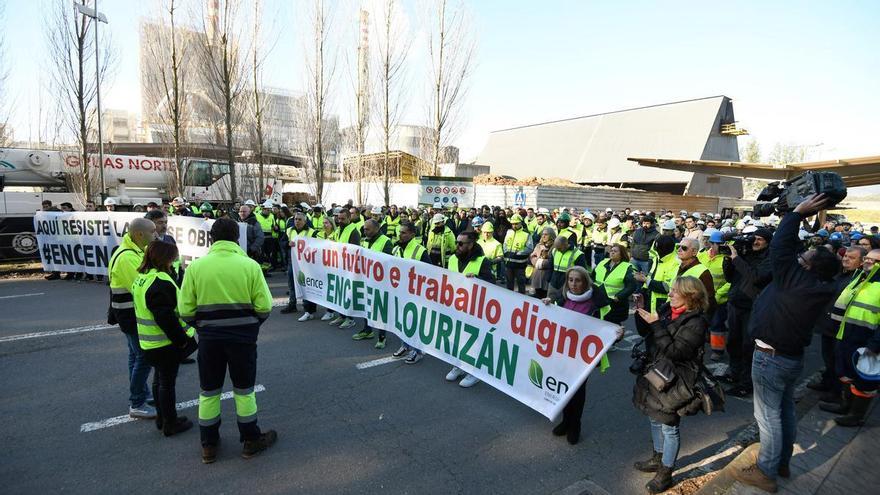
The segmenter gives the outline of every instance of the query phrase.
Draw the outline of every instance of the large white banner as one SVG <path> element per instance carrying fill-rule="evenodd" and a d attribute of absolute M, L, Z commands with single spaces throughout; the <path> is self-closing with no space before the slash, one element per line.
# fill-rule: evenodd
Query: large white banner
<path fill-rule="evenodd" d="M 393 332 L 410 345 L 462 369 L 551 419 L 555 419 L 571 396 L 586 379 L 615 340 L 617 326 L 555 306 L 547 306 L 537 300 L 464 275 L 416 261 L 398 258 L 349 245 L 311 238 L 298 238 L 291 252 L 298 294 L 317 304 L 350 316 L 366 318 L 371 326 Z"/>
<path fill-rule="evenodd" d="M 143 217 L 143 213 L 89 212 L 37 212 L 34 219 L 34 227 L 44 271 L 55 271 L 106 275 L 108 263 L 114 249 L 121 241 L 133 219 Z M 167 234 L 175 239 L 183 267 L 187 266 L 192 260 L 207 254 L 211 244 L 209 234 L 213 220 L 196 217 L 172 216 L 168 218 Z M 246 251 L 246 224 L 240 223 L 239 243 Z"/>

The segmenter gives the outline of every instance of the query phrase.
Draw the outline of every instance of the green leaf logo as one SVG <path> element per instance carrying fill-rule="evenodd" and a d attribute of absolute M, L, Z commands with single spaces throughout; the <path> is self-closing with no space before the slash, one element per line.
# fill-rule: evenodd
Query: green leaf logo
<path fill-rule="evenodd" d="M 531 360 L 528 372 L 528 376 L 533 385 L 539 388 L 544 388 L 542 387 L 543 379 L 543 372 L 542 368 L 539 363 L 534 360 Z"/>
<path fill-rule="evenodd" d="M 305 277 L 304 272 L 300 272 L 302 271 L 298 272 L 297 279 L 298 284 L 302 286 L 305 286 Z"/>

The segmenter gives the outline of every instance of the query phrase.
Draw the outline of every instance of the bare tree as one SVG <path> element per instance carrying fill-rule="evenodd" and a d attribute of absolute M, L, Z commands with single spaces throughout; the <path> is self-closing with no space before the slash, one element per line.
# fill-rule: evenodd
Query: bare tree
<path fill-rule="evenodd" d="M 251 103 L 252 113 L 252 148 L 255 152 L 258 167 L 257 174 L 257 184 L 258 194 L 262 194 L 265 189 L 265 161 L 264 157 L 265 145 L 263 130 L 263 122 L 266 102 L 263 97 L 262 68 L 266 53 L 259 53 L 262 46 L 260 39 L 260 30 L 262 18 L 259 0 L 254 0 L 253 25 L 252 60 L 251 66 L 252 74 L 252 99 Z"/>
<path fill-rule="evenodd" d="M 404 19 L 399 9 L 397 0 L 384 0 L 380 15 L 377 21 L 379 34 L 376 45 L 379 71 L 378 88 L 379 98 L 377 102 L 379 125 L 384 150 L 382 173 L 384 202 L 387 207 L 390 203 L 391 192 L 390 187 L 391 168 L 390 153 L 391 140 L 397 131 L 404 97 L 402 84 L 405 74 L 404 65 L 410 46 Z"/>
<path fill-rule="evenodd" d="M 357 38 L 357 79 L 355 95 L 355 101 L 356 117 L 354 125 L 354 147 L 356 154 L 356 167 L 353 176 L 356 186 L 356 200 L 359 205 L 364 204 L 365 198 L 363 187 L 364 171 L 363 157 L 365 152 L 365 144 L 369 130 L 370 102 L 370 72 L 369 59 L 370 55 L 369 44 L 369 12 L 361 8 L 359 19 L 360 34 Z"/>
<path fill-rule="evenodd" d="M 459 129 L 461 108 L 464 102 L 467 91 L 467 84 L 475 64 L 476 43 L 463 3 L 459 0 L 452 0 L 456 3 L 451 8 L 447 0 L 435 0 L 436 4 L 433 14 L 429 47 L 432 81 L 432 97 L 429 103 L 429 125 L 433 130 L 431 159 L 435 175 L 439 174 L 439 167 L 442 149 L 452 140 Z"/>
<path fill-rule="evenodd" d="M 182 144 L 186 139 L 187 129 L 189 123 L 186 93 L 190 66 L 185 62 L 189 54 L 186 47 L 190 44 L 182 42 L 178 26 L 180 5 L 173 0 L 159 0 L 160 17 L 155 30 L 148 34 L 146 29 L 142 30 L 141 37 L 151 65 L 155 70 L 144 71 L 143 77 L 147 80 L 143 90 L 157 92 L 150 101 L 158 101 L 158 106 L 148 109 L 152 115 L 143 116 L 151 121 L 155 120 L 171 129 L 172 152 L 175 166 L 169 175 L 169 188 L 172 196 L 183 196 L 185 188 L 185 171 Z"/>
<path fill-rule="evenodd" d="M 73 136 L 73 140 L 76 145 L 79 165 L 77 171 L 68 174 L 69 185 L 82 203 L 93 198 L 98 182 L 98 174 L 92 175 L 88 158 L 88 136 L 96 117 L 95 99 L 97 92 L 97 81 L 95 71 L 90 67 L 95 61 L 95 41 L 91 31 L 97 21 L 74 12 L 70 3 L 58 2 L 46 32 L 53 77 L 53 93 L 57 99 L 60 116 Z M 100 49 L 101 55 L 100 79 L 106 82 L 108 73 L 115 64 L 115 58 L 110 49 L 110 37 L 105 35 Z M 95 163 L 97 168 L 104 164 Z"/>
<path fill-rule="evenodd" d="M 329 87 L 334 75 L 336 58 L 335 52 L 330 45 L 330 29 L 331 11 L 323 0 L 314 0 L 311 29 L 311 46 L 307 50 L 308 89 L 306 146 L 310 163 L 306 168 L 307 180 L 314 185 L 314 194 L 318 202 L 322 201 L 325 185 L 327 141 L 326 130 L 328 123 Z"/>
<path fill-rule="evenodd" d="M 245 108 L 244 93 L 247 88 L 249 68 L 247 57 L 248 49 L 241 45 L 245 38 L 239 32 L 243 26 L 240 0 L 212 0 L 209 4 L 207 15 L 201 16 L 205 35 L 201 38 L 200 49 L 200 70 L 204 71 L 205 78 L 209 87 L 209 96 L 219 111 L 216 127 L 218 136 L 226 148 L 226 158 L 229 168 L 229 188 L 231 201 L 239 200 L 237 175 L 234 155 L 235 135 L 242 123 Z"/>
<path fill-rule="evenodd" d="M 0 29 L 0 146 L 6 146 L 11 139 L 11 135 L 8 124 L 11 111 L 9 107 L 7 82 L 9 74 L 9 65 L 5 48 L 5 41 L 4 32 Z M 0 19 L 4 19 L 5 1 L 0 1 Z"/>

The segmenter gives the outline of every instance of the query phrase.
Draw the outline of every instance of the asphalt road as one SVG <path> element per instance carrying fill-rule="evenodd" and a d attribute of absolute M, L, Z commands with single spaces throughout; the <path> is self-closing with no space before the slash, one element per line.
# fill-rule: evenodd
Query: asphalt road
<path fill-rule="evenodd" d="M 224 401 L 221 451 L 215 465 L 202 465 L 197 428 L 168 439 L 159 434 L 151 421 L 132 421 L 83 432 L 83 425 L 127 414 L 127 353 L 125 339 L 118 329 L 105 326 L 108 289 L 98 283 L 32 280 L 0 280 L 0 413 L 6 419 L 0 452 L 0 477 L 3 493 L 155 493 L 159 492 L 258 493 L 416 493 L 420 494 L 479 493 L 530 494 L 554 493 L 586 478 L 612 494 L 642 493 L 650 476 L 633 471 L 631 464 L 651 452 L 648 422 L 631 404 L 633 377 L 628 373 L 629 351 L 612 351 L 610 371 L 590 377 L 581 443 L 573 447 L 549 432 L 554 425 L 525 406 L 484 384 L 466 390 L 443 380 L 450 366 L 430 357 L 413 366 L 399 361 L 359 370 L 355 365 L 391 355 L 400 341 L 391 335 L 386 350 L 374 350 L 372 342 L 351 341 L 352 330 L 340 330 L 318 321 L 302 323 L 275 310 L 260 332 L 257 383 L 266 388 L 257 394 L 260 426 L 278 430 L 278 444 L 257 458 L 241 460 L 233 401 Z M 692 466 L 717 452 L 752 420 L 752 402 L 728 397 L 727 412 L 711 416 L 700 415 L 684 418 L 679 467 Z M 184 402 L 198 397 L 197 369 L 190 365 L 180 368 L 177 401 Z M 808 355 L 806 376 L 819 366 L 817 338 Z M 276 298 L 285 296 L 281 275 L 269 279 Z M 191 406 L 181 412 L 194 420 L 198 410 Z M 42 333 L 75 328 L 71 333 Z"/>

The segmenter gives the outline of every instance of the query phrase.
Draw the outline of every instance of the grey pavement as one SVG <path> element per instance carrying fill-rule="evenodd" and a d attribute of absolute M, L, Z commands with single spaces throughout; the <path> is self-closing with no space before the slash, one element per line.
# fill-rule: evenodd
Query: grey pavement
<path fill-rule="evenodd" d="M 465 390 L 442 379 L 450 366 L 430 357 L 413 366 L 399 361 L 359 370 L 355 365 L 391 355 L 399 341 L 390 335 L 387 349 L 374 350 L 373 341 L 355 342 L 350 337 L 354 330 L 344 331 L 317 321 L 298 323 L 295 316 L 274 312 L 260 332 L 257 382 L 266 388 L 257 394 L 260 426 L 279 431 L 279 443 L 254 460 L 241 460 L 232 400 L 223 402 L 222 447 L 216 464 L 201 464 L 197 429 L 167 439 L 160 435 L 150 421 L 131 421 L 82 433 L 82 424 L 104 422 L 127 413 L 126 343 L 118 329 L 106 326 L 107 287 L 98 283 L 32 280 L 0 280 L 0 413 L 8 419 L 2 434 L 0 473 L 4 493 L 144 493 L 167 492 L 335 493 L 494 493 L 517 494 L 590 492 L 619 494 L 642 493 L 650 476 L 633 471 L 631 464 L 651 453 L 648 422 L 631 404 L 633 377 L 628 373 L 629 351 L 611 353 L 612 368 L 604 375 L 594 374 L 588 382 L 581 443 L 573 447 L 550 433 L 553 425 L 537 413 L 484 384 Z M 725 414 L 689 416 L 683 420 L 679 478 L 698 471 L 700 464 L 741 434 L 753 418 L 751 402 L 730 398 Z M 178 379 L 177 399 L 180 403 L 198 398 L 197 368 L 184 365 Z M 88 331 L 24 338 L 20 335 L 82 327 Z M 270 281 L 275 297 L 284 297 L 283 277 L 276 275 Z M 194 419 L 198 410 L 191 406 L 180 412 Z M 817 368 L 819 360 L 813 351 L 807 367 Z"/>
<path fill-rule="evenodd" d="M 790 495 L 857 494 L 877 493 L 880 482 L 880 473 L 877 469 L 877 458 L 880 451 L 880 408 L 873 404 L 865 425 L 858 428 L 846 428 L 838 426 L 833 420 L 835 415 L 821 411 L 815 403 L 799 420 L 796 442 L 790 467 L 792 475 L 790 479 L 778 478 L 779 493 Z M 703 487 L 699 493 L 717 495 L 758 495 L 766 492 L 734 480 L 730 475 L 731 471 L 754 463 L 761 444 L 753 443 L 726 467 L 719 472 L 717 477 Z"/>

